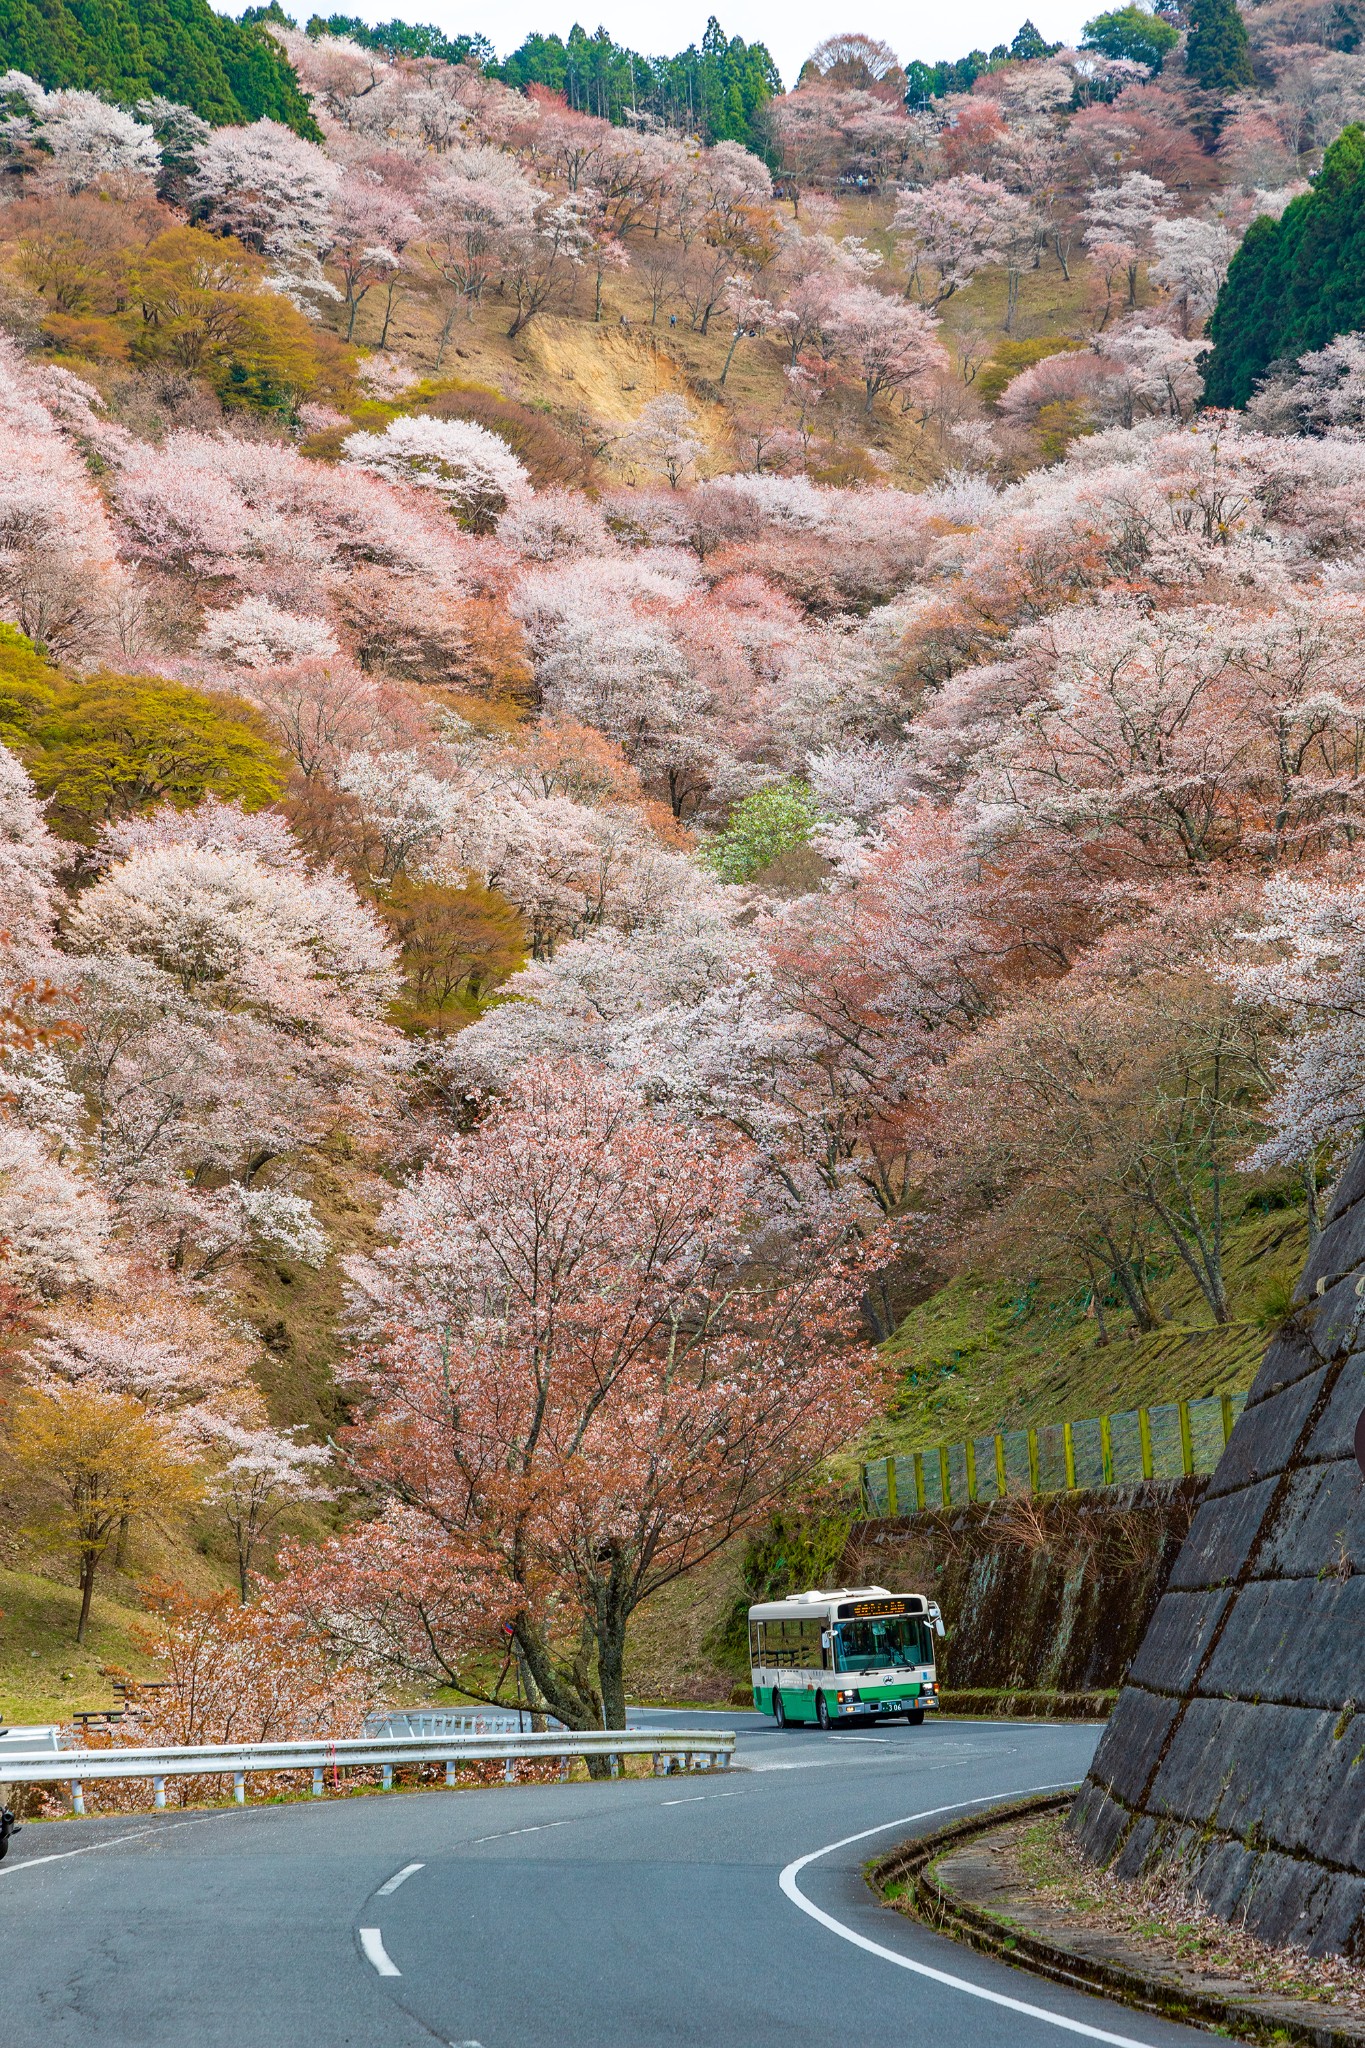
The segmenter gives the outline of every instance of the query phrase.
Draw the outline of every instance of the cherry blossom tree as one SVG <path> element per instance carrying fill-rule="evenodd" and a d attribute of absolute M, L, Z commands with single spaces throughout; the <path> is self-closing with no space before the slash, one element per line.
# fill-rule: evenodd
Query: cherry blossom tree
<path fill-rule="evenodd" d="M 153 179 L 161 166 L 161 152 L 151 128 L 92 92 L 67 89 L 48 92 L 24 73 L 11 70 L 0 79 L 0 95 L 16 98 L 28 107 L 29 115 L 7 123 L 12 140 L 20 135 L 40 141 L 45 160 L 39 173 L 41 183 L 76 193 L 108 180 Z"/>
<path fill-rule="evenodd" d="M 331 1459 L 327 1448 L 298 1441 L 298 1432 L 289 1433 L 264 1427 L 246 1428 L 228 1419 L 213 1418 L 202 1431 L 207 1446 L 215 1455 L 215 1469 L 210 1482 L 211 1494 L 223 1515 L 234 1540 L 242 1603 L 248 1600 L 254 1562 L 264 1542 L 293 1506 L 332 1499 L 332 1490 L 320 1476 Z"/>
<path fill-rule="evenodd" d="M 489 532 L 508 503 L 527 489 L 526 470 L 501 438 L 472 421 L 413 415 L 392 419 L 381 435 L 360 431 L 349 436 L 343 446 L 343 459 L 389 480 L 407 483 L 439 495 L 472 531 Z"/>
<path fill-rule="evenodd" d="M 343 1641 L 368 1632 L 392 1667 L 457 1674 L 487 1698 L 490 1682 L 475 1675 L 505 1618 L 536 1698 L 572 1727 L 625 1725 L 625 1636 L 641 1599 L 694 1569 L 826 1452 L 866 1410 L 876 1373 L 845 1318 L 850 1274 L 817 1258 L 766 1286 L 742 1277 L 754 1200 L 747 1158 L 641 1106 L 631 1091 L 572 1066 L 529 1069 L 515 1096 L 466 1139 L 449 1144 L 385 1218 L 390 1247 L 354 1269 L 370 1390 L 370 1412 L 350 1435 L 350 1456 L 370 1487 L 392 1502 L 391 1522 L 322 1553 L 311 1566 L 315 1600 Z M 375 1545 L 392 1561 L 415 1532 L 424 1532 L 386 1600 L 357 1599 L 357 1582 Z M 455 1596 L 470 1580 L 488 1588 L 481 1614 Z M 346 1589 L 348 1613 L 327 1595 L 331 1572 Z"/>
<path fill-rule="evenodd" d="M 1154 281 L 1169 292 L 1180 316 L 1182 333 L 1188 337 L 1193 326 L 1211 314 L 1236 247 L 1235 238 L 1225 221 L 1187 216 L 1176 220 L 1155 220 L 1150 233 L 1156 256 L 1150 271 Z"/>
<path fill-rule="evenodd" d="M 626 433 L 619 438 L 616 447 L 626 459 L 665 477 L 671 489 L 677 489 L 705 446 L 696 432 L 698 421 L 685 399 L 676 394 L 669 393 L 649 401 Z"/>
<path fill-rule="evenodd" d="M 946 366 L 947 355 L 936 336 L 936 323 L 920 308 L 901 304 L 866 285 L 849 289 L 835 304 L 829 326 L 837 350 L 864 383 L 866 412 L 871 412 L 877 397 L 885 390 L 906 393 L 921 383 L 928 373 Z"/>
<path fill-rule="evenodd" d="M 245 127 L 215 128 L 195 152 L 195 171 L 188 185 L 193 211 L 221 232 L 229 234 L 268 257 L 281 288 L 304 304 L 309 295 L 341 296 L 320 268 L 334 238 L 341 177 L 337 166 L 320 147 L 267 118 Z"/>
<path fill-rule="evenodd" d="M 1172 200 L 1162 181 L 1134 170 L 1112 185 L 1095 185 L 1085 209 L 1088 223 L 1084 237 L 1087 247 L 1103 246 L 1126 249 L 1129 253 L 1126 261 L 1129 307 L 1136 305 L 1138 268 L 1142 257 L 1150 247 L 1155 227 Z"/>
<path fill-rule="evenodd" d="M 401 196 L 387 190 L 379 172 L 364 167 L 353 171 L 340 187 L 336 197 L 332 223 L 332 259 L 342 279 L 347 318 L 346 339 L 353 339 L 359 306 L 376 285 L 390 282 L 399 271 L 403 251 L 421 229 L 421 220 Z"/>
<path fill-rule="evenodd" d="M 1001 183 L 969 174 L 937 181 L 921 189 L 908 189 L 901 192 L 891 228 L 906 257 L 920 304 L 930 313 L 968 284 L 980 269 L 1003 261 L 1002 231 L 1014 214 L 1028 214 L 1027 204 L 1014 196 Z"/>

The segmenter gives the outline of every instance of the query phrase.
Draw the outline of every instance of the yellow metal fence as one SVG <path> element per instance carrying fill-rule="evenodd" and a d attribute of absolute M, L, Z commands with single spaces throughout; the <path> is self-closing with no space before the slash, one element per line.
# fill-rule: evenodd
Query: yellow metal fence
<path fill-rule="evenodd" d="M 1171 1478 L 1213 1471 L 1247 1399 L 1245 1393 L 1225 1393 L 1033 1428 L 991 1433 L 956 1443 L 872 1461 L 861 1466 L 864 1509 L 871 1516 L 894 1516 L 1007 1497 L 1101 1487 L 1152 1478 Z"/>

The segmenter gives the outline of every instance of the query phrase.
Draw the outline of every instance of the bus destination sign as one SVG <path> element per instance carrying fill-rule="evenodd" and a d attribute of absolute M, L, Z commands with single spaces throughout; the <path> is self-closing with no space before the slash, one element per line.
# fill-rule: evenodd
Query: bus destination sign
<path fill-rule="evenodd" d="M 839 1618 L 872 1618 L 902 1615 L 910 1611 L 910 1603 L 904 1599 L 883 1599 L 841 1603 L 838 1610 Z"/>

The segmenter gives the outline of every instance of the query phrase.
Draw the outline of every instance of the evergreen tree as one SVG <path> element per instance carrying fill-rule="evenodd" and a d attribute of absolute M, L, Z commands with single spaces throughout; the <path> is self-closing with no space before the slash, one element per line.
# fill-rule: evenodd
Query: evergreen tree
<path fill-rule="evenodd" d="M 1247 32 L 1235 0 L 1190 0 L 1188 33 L 1185 52 L 1185 66 L 1190 77 L 1206 90 L 1228 92 L 1252 86 L 1254 78 Z"/>
<path fill-rule="evenodd" d="M 1365 328 L 1365 127 L 1347 127 L 1328 149 L 1311 191 L 1292 202 L 1278 222 L 1264 215 L 1253 222 L 1232 264 L 1208 326 L 1214 347 L 1206 372 L 1205 403 L 1242 407 L 1273 363 L 1322 348 L 1337 335 Z"/>
<path fill-rule="evenodd" d="M 1099 15 L 1086 23 L 1082 48 L 1096 50 L 1109 58 L 1124 58 L 1147 65 L 1154 74 L 1160 71 L 1166 56 L 1179 42 L 1179 30 L 1169 21 L 1130 0 L 1128 5 Z"/>
<path fill-rule="evenodd" d="M 0 67 L 21 70 L 49 89 L 68 87 L 95 91 L 118 104 L 134 106 L 143 99 L 167 99 L 185 106 L 216 126 L 270 117 L 315 140 L 321 137 L 283 50 L 257 20 L 236 21 L 216 14 L 205 0 L 0 0 Z"/>

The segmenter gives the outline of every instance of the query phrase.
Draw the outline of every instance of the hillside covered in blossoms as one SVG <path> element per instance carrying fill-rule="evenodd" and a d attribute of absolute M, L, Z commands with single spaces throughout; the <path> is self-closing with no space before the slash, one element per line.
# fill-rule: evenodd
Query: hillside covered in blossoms
<path fill-rule="evenodd" d="M 211 1660 L 218 1703 L 154 1725 L 172 1737 L 329 1726 L 395 1688 L 496 1693 L 514 1656 L 528 1692 L 576 1726 L 619 1725 L 631 1618 L 894 1421 L 932 1433 L 939 1387 L 904 1351 L 905 1322 L 968 1281 L 998 1289 L 1093 1362 L 1165 1327 L 1263 1329 L 1279 1298 L 1242 1254 L 1245 1219 L 1278 1215 L 1290 1265 L 1365 1114 L 1365 431 L 1365 62 L 1352 5 L 1198 0 L 1098 16 L 1074 49 L 1025 24 L 1009 47 L 909 65 L 867 36 L 830 37 L 785 93 L 766 53 L 709 27 L 692 65 L 543 36 L 502 57 L 480 38 L 253 11 L 285 120 L 128 87 L 22 70 L 0 12 L 0 527 L 0 1283 L 0 1644 L 14 1708 L 106 1696 L 96 1659 Z M 954 1400 L 992 1428 L 1039 1397 L 949 1361 Z"/>

